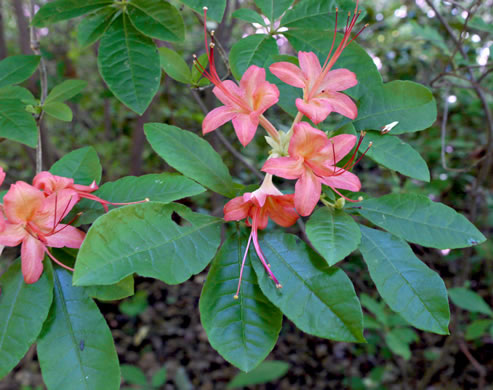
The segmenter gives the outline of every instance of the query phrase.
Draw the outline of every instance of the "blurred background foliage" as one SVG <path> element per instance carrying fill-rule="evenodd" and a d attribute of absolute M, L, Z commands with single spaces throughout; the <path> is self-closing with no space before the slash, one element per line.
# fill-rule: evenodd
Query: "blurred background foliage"
<path fill-rule="evenodd" d="M 366 193 L 377 196 L 393 192 L 418 192 L 449 205 L 466 215 L 489 238 L 493 229 L 493 202 L 491 172 L 493 150 L 491 114 L 493 99 L 492 57 L 493 29 L 492 0 L 443 1 L 433 0 L 377 0 L 360 4 L 366 10 L 365 21 L 370 25 L 357 40 L 372 56 L 385 82 L 399 79 L 419 82 L 430 87 L 438 103 L 438 120 L 428 131 L 402 135 L 427 161 L 431 174 L 431 183 L 420 182 L 379 167 L 364 158 L 356 168 Z M 288 372 L 273 384 L 255 386 L 270 389 L 324 389 L 328 388 L 381 389 L 433 388 L 460 389 L 487 388 L 493 383 L 493 331 L 490 312 L 493 305 L 493 243 L 489 241 L 473 249 L 442 251 L 413 246 L 417 255 L 444 278 L 448 287 L 467 287 L 478 293 L 490 311 L 471 309 L 479 297 L 462 300 L 453 296 L 451 336 L 439 336 L 414 330 L 379 301 L 359 254 L 354 254 L 341 265 L 349 273 L 364 307 L 367 344 L 360 345 L 332 342 L 302 334 L 287 320 L 271 358 L 289 363 Z M 96 58 L 97 46 L 80 47 L 76 38 L 76 19 L 40 30 L 42 53 L 47 62 L 49 89 L 68 78 L 87 80 L 88 87 L 69 103 L 75 115 L 70 124 L 44 117 L 45 169 L 67 152 L 91 144 L 98 151 L 104 170 L 103 183 L 124 176 L 170 170 L 145 142 L 142 125 L 147 122 L 163 122 L 199 133 L 204 112 L 219 105 L 209 88 L 194 90 L 163 75 L 160 89 L 149 109 L 140 117 L 122 105 L 106 88 L 97 70 Z M 222 389 L 238 371 L 226 363 L 209 345 L 198 318 L 197 304 L 204 278 L 202 273 L 183 285 L 171 286 L 141 278 L 136 279 L 137 295 L 121 305 L 117 302 L 99 304 L 113 332 L 121 364 L 138 367 L 138 371 L 127 368 L 124 378 L 129 388 Z M 260 136 L 244 150 L 236 139 L 229 124 L 205 137 L 224 158 L 234 177 L 244 184 L 258 184 L 258 177 L 228 151 L 231 147 L 242 153 L 249 164 L 259 168 L 268 149 Z M 28 26 L 30 14 L 27 0 L 0 0 L 0 56 L 31 53 Z M 219 25 L 211 21 L 209 28 L 216 28 L 216 38 L 227 51 L 240 37 L 264 31 L 263 27 L 230 17 L 237 8 L 258 9 L 252 0 L 228 1 L 224 21 Z M 0 165 L 8 171 L 7 182 L 31 179 L 34 174 L 34 151 L 17 143 L 0 142 Z M 191 67 L 193 54 L 204 53 L 202 18 L 176 1 L 170 1 L 182 11 L 187 35 L 183 44 L 156 43 L 177 50 Z M 12 373 L 0 382 L 0 389 L 43 389 L 33 349 Z M 223 197 L 208 193 L 195 198 L 192 208 L 212 210 L 215 215 L 222 216 Z M 267 113 L 277 123 L 290 124 L 290 118 L 278 108 Z M 281 53 L 294 54 L 282 36 L 276 36 Z M 39 96 L 39 83 L 35 76 L 25 85 Z M 220 74 L 226 74 L 227 66 L 219 65 Z"/>

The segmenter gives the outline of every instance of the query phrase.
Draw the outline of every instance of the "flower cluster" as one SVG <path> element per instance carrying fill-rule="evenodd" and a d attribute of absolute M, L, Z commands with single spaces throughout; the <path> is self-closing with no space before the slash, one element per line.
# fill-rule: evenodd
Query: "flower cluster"
<path fill-rule="evenodd" d="M 314 52 L 298 52 L 299 67 L 289 62 L 273 63 L 268 69 L 278 78 L 289 85 L 303 89 L 303 98 L 296 99 L 297 115 L 288 133 L 278 131 L 262 114 L 279 101 L 279 92 L 276 86 L 266 81 L 265 69 L 251 65 L 243 75 L 239 85 L 230 80 L 221 80 L 216 70 L 214 56 L 214 32 L 209 33 L 213 42 L 208 43 L 206 26 L 204 22 L 205 44 L 209 62 L 209 72 L 195 58 L 194 63 L 204 76 L 214 84 L 213 94 L 225 105 L 211 111 L 203 120 L 203 134 L 209 133 L 231 120 L 241 145 L 246 146 L 253 138 L 260 124 L 270 136 L 266 138 L 272 149 L 270 156 L 261 169 L 267 173 L 261 187 L 252 193 L 246 193 L 229 201 L 224 208 L 225 221 L 239 221 L 245 219 L 251 231 L 241 268 L 236 299 L 239 294 L 244 265 L 251 241 L 253 241 L 256 252 L 266 271 L 279 289 L 281 284 L 273 273 L 258 242 L 258 230 L 266 228 L 269 218 L 281 226 L 288 227 L 294 224 L 300 216 L 310 216 L 321 197 L 323 183 L 344 199 L 352 202 L 338 190 L 359 191 L 361 187 L 360 179 L 350 171 L 359 160 L 355 160 L 364 135 L 363 131 L 357 143 L 357 135 L 341 134 L 330 138 L 322 131 L 301 119 L 305 116 L 315 125 L 325 120 L 332 111 L 354 120 L 358 114 L 357 106 L 349 97 L 341 92 L 358 84 L 355 74 L 347 69 L 331 70 L 346 46 L 354 40 L 366 26 L 351 40 L 351 32 L 360 14 L 357 3 L 354 12 L 349 14 L 343 35 L 333 54 L 337 31 L 337 13 L 333 42 L 323 66 Z M 272 175 L 296 181 L 294 194 L 283 194 L 273 184 Z M 352 151 L 351 155 L 342 166 L 336 165 Z M 205 6 L 203 15 L 206 21 L 207 10 Z M 361 154 L 360 159 L 365 155 L 366 151 Z"/>
<path fill-rule="evenodd" d="M 80 248 L 85 236 L 83 231 L 71 226 L 80 215 L 76 215 L 69 223 L 62 223 L 62 221 L 82 198 L 87 198 L 98 202 L 108 211 L 108 204 L 121 205 L 104 200 L 91 193 L 99 189 L 94 181 L 90 186 L 75 184 L 73 179 L 57 176 L 47 172 L 42 172 L 34 177 L 32 185 L 22 181 L 18 181 L 10 186 L 10 188 L 3 198 L 3 204 L 0 204 L 0 247 L 8 246 L 13 247 L 21 244 L 21 252 L 22 272 L 25 282 L 29 284 L 34 283 L 40 278 L 43 270 L 43 260 L 46 255 L 59 265 L 72 271 L 72 269 L 55 258 L 48 248 Z M 0 166 L 0 186 L 5 178 L 5 173 Z"/>

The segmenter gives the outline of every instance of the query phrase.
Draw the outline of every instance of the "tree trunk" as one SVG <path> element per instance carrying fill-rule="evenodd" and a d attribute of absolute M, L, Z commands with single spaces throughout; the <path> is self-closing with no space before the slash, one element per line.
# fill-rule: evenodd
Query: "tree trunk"
<path fill-rule="evenodd" d="M 12 0 L 12 4 L 13 6 L 18 28 L 19 36 L 19 46 L 21 50 L 22 54 L 33 54 L 30 46 L 30 39 L 29 24 L 25 12 L 26 8 L 24 7 L 23 0 Z"/>

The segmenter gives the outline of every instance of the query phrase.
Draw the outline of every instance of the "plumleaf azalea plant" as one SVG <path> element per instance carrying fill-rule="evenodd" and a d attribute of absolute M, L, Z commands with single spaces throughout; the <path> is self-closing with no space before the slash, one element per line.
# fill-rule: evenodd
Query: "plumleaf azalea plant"
<path fill-rule="evenodd" d="M 171 285 L 184 282 L 209 267 L 199 304 L 200 317 L 211 345 L 230 363 L 247 372 L 258 366 L 276 345 L 284 316 L 307 334 L 330 340 L 365 343 L 362 307 L 351 281 L 338 264 L 358 250 L 381 297 L 390 308 L 418 330 L 448 335 L 449 309 L 447 290 L 440 276 L 414 254 L 411 244 L 440 249 L 471 247 L 486 239 L 467 219 L 448 206 L 413 193 L 395 193 L 376 198 L 365 192 L 366 176 L 358 176 L 357 163 L 365 158 L 416 180 L 430 181 L 429 170 L 419 153 L 397 136 L 427 129 L 436 119 L 436 103 L 429 89 L 411 81 L 384 82 L 368 53 L 357 43 L 365 13 L 358 2 L 313 0 L 254 1 L 261 13 L 239 9 L 232 16 L 264 25 L 266 33 L 247 36 L 233 45 L 228 58 L 208 26 L 223 19 L 226 0 L 182 1 L 188 8 L 179 9 L 165 0 L 52 0 L 41 7 L 32 20 L 33 29 L 81 16 L 76 34 L 81 47 L 99 42 L 97 64 L 102 78 L 111 91 L 126 107 L 142 115 L 159 89 L 162 71 L 189 87 L 211 88 L 219 103 L 202 121 L 202 134 L 163 123 L 146 123 L 145 134 L 154 151 L 179 173 L 159 173 L 127 177 L 101 184 L 102 168 L 96 151 L 91 145 L 66 154 L 47 171 L 38 170 L 31 183 L 16 181 L 3 191 L 0 212 L 0 246 L 20 247 L 20 256 L 0 278 L 0 378 L 12 370 L 35 342 L 42 373 L 48 389 L 119 389 L 120 368 L 111 333 L 95 301 L 119 300 L 134 294 L 134 275 L 154 278 Z M 38 99 L 18 84 L 30 77 L 40 65 L 40 56 L 16 56 L 0 61 L 0 137 L 38 148 L 39 123 L 45 113 L 61 120 L 72 120 L 72 111 L 64 102 L 84 90 L 85 81 L 68 79 Z M 261 183 L 243 183 L 231 176 L 222 158 L 203 136 L 231 122 L 241 149 L 256 139 L 265 139 L 271 152 L 257 157 L 264 177 Z M 192 70 L 173 48 L 156 46 L 159 41 L 180 42 L 186 38 L 182 12 L 194 12 L 204 20 L 205 53 L 194 57 Z M 178 201 L 212 190 L 225 200 L 221 215 L 194 211 Z M 276 39 L 285 37 L 297 56 L 280 55 Z M 304 240 L 294 227 L 302 221 L 306 224 Z M 288 114 L 276 117 L 275 104 Z M 0 183 L 10 172 L 0 169 Z M 230 68 L 233 78 L 219 71 Z"/>

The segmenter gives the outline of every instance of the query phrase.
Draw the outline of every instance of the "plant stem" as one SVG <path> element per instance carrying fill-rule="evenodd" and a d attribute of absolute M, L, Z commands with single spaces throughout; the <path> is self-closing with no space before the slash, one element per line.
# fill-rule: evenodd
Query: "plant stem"
<path fill-rule="evenodd" d="M 47 96 L 48 83 L 47 80 L 47 71 L 45 62 L 40 51 L 40 45 L 35 27 L 30 23 L 29 31 L 30 29 L 31 48 L 36 55 L 41 56 L 39 69 L 41 94 L 40 99 L 40 106 L 42 107 Z M 43 158 L 42 143 L 41 124 L 43 116 L 43 109 L 35 116 L 38 132 L 38 141 L 36 149 L 36 174 L 40 173 L 43 169 Z M 30 11 L 31 21 L 34 16 L 35 10 L 35 5 L 34 0 L 30 0 Z"/>

